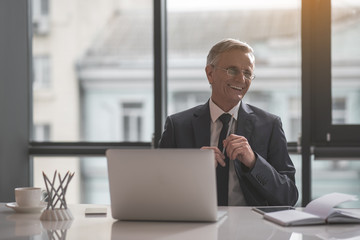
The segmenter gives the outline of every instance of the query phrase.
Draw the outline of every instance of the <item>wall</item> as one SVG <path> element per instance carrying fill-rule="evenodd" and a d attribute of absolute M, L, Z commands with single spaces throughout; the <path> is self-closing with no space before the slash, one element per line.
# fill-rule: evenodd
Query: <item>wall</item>
<path fill-rule="evenodd" d="M 29 120 L 28 105 L 29 94 L 28 79 L 30 75 L 28 65 L 29 51 L 27 26 L 28 22 L 27 5 L 27 0 L 0 0 L 0 31 L 1 35 L 0 40 L 0 202 L 8 202 L 14 200 L 14 193 L 13 188 L 21 186 L 26 186 L 30 184 L 29 170 L 30 162 L 28 156 L 28 148 Z"/>

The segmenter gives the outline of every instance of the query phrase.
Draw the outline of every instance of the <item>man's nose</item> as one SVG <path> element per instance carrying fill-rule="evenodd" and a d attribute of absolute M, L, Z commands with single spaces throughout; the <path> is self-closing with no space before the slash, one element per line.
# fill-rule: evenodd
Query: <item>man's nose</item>
<path fill-rule="evenodd" d="M 245 82 L 245 76 L 243 72 L 241 71 L 236 75 L 235 80 L 239 82 L 243 82 L 241 83 Z"/>

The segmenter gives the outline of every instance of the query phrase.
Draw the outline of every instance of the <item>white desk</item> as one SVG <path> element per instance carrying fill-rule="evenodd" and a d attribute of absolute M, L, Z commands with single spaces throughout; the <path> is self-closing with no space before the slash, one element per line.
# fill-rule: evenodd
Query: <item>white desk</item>
<path fill-rule="evenodd" d="M 4 203 L 0 203 L 0 239 L 65 239 L 69 240 L 78 239 L 108 239 L 180 239 L 213 240 L 240 239 L 249 240 L 253 239 L 294 240 L 327 239 L 360 239 L 360 224 L 332 225 L 324 225 L 304 227 L 282 227 L 262 219 L 261 215 L 253 211 L 248 207 L 229 207 L 227 216 L 216 223 L 156 222 L 120 222 L 111 218 L 110 206 L 92 205 L 69 205 L 75 220 L 68 222 L 52 222 L 40 221 L 40 213 L 30 214 L 24 214 L 16 213 L 11 209 L 7 208 Z M 86 217 L 84 213 L 86 207 L 107 207 L 107 217 Z"/>

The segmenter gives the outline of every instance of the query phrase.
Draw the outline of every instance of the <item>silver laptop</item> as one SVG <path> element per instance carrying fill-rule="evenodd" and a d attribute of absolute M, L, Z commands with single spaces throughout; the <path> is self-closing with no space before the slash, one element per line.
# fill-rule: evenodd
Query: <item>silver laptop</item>
<path fill-rule="evenodd" d="M 214 163 L 214 154 L 212 150 L 189 149 L 109 149 L 106 152 L 110 190 L 112 217 L 119 220 L 183 221 L 216 221 L 227 212 L 218 212 L 217 206 L 216 185 L 216 173 Z"/>

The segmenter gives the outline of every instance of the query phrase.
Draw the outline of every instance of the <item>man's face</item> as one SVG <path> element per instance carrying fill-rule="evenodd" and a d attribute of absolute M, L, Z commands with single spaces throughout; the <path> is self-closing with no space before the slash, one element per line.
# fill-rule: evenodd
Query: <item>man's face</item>
<path fill-rule="evenodd" d="M 217 63 L 213 65 L 208 65 L 206 68 L 206 72 L 208 80 L 212 87 L 212 99 L 222 110 L 227 111 L 233 107 L 244 97 L 250 86 L 254 68 L 254 59 L 252 54 L 246 53 L 240 50 L 234 49 L 220 54 Z"/>

